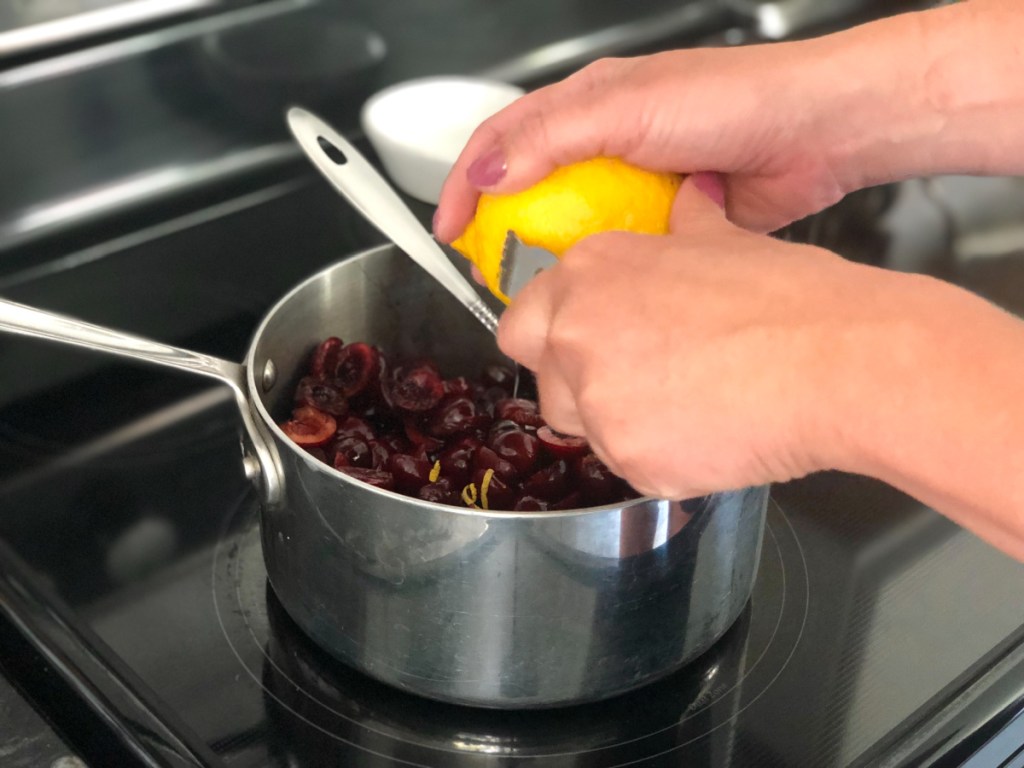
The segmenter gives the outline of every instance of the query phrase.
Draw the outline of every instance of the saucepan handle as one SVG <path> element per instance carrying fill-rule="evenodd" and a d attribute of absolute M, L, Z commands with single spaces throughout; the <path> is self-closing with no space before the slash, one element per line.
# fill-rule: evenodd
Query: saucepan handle
<path fill-rule="evenodd" d="M 450 261 L 443 251 L 388 182 L 356 148 L 320 118 L 300 108 L 294 107 L 287 112 L 288 124 L 297 141 L 320 172 L 358 211 L 453 295 L 492 333 L 496 332 L 498 318 Z"/>
<path fill-rule="evenodd" d="M 283 475 L 278 455 L 262 422 L 255 417 L 246 392 L 244 366 L 212 356 L 183 349 L 6 300 L 0 299 L 0 330 L 19 335 L 62 343 L 189 372 L 215 379 L 229 386 L 233 391 L 245 429 L 243 460 L 246 474 L 258 487 L 265 503 L 275 507 L 283 498 Z"/>

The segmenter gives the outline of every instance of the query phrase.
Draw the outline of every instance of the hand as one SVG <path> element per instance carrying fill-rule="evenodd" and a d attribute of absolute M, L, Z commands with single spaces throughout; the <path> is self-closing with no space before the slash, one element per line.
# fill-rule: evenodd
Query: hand
<path fill-rule="evenodd" d="M 641 58 L 599 61 L 561 82 L 529 94 L 487 120 L 475 131 L 447 179 L 435 218 L 435 234 L 446 243 L 456 238 L 471 218 L 481 190 L 497 193 L 521 191 L 558 166 L 600 155 L 617 156 L 645 168 L 686 173 L 714 170 L 725 174 L 728 218 L 751 231 L 768 232 L 827 207 L 855 189 L 916 176 L 947 173 L 1024 174 L 1024 101 L 1020 97 L 1020 41 L 1024 26 L 1018 0 L 974 0 L 926 11 L 904 14 L 811 40 L 734 48 L 680 50 Z"/>
<path fill-rule="evenodd" d="M 765 232 L 817 211 L 838 200 L 843 194 L 829 165 L 826 134 L 812 130 L 808 105 L 825 108 L 824 99 L 812 100 L 808 92 L 819 68 L 802 59 L 801 47 L 786 44 L 733 50 L 707 49 L 676 51 L 642 58 L 601 60 L 559 83 L 530 93 L 479 126 L 451 171 L 441 197 L 434 230 L 440 239 L 451 242 L 471 219 L 480 187 L 495 192 L 516 192 L 541 179 L 558 166 L 600 155 L 617 156 L 645 168 L 684 173 L 703 170 L 727 172 L 730 216 L 741 225 Z M 832 91 L 832 83 L 822 83 L 822 91 Z"/>
<path fill-rule="evenodd" d="M 502 350 L 536 373 L 543 416 L 555 429 L 587 437 L 600 458 L 643 493 L 666 498 L 679 498 L 787 479 L 843 463 L 844 434 L 832 396 L 850 372 L 843 363 L 848 346 L 873 349 L 885 344 L 884 317 L 898 304 L 889 289 L 890 273 L 848 262 L 822 249 L 786 243 L 735 227 L 691 179 L 683 183 L 673 213 L 672 234 L 660 237 L 622 233 L 599 234 L 586 239 L 524 288 L 501 319 L 498 340 Z"/>

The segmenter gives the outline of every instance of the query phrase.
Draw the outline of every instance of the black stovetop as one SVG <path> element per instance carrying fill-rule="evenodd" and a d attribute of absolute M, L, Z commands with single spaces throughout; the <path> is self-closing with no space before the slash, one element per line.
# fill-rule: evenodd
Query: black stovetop
<path fill-rule="evenodd" d="M 90 765 L 375 766 L 825 766 L 912 765 L 928 754 L 936 765 L 958 765 L 1013 716 L 1024 687 L 1023 567 L 898 492 L 865 478 L 826 473 L 774 488 L 761 566 L 750 603 L 735 626 L 703 657 L 672 677 L 615 701 L 543 712 L 492 712 L 436 704 L 392 690 L 334 662 L 312 645 L 283 613 L 267 583 L 256 533 L 260 509 L 238 465 L 236 416 L 228 393 L 176 376 L 109 362 L 62 348 L 14 338 L 0 341 L 10 364 L 43 367 L 73 357 L 75 375 L 19 397 L 1 410 L 0 608 L 4 672 Z M 185 280 L 165 282 L 153 270 L 127 284 L 151 292 L 135 301 L 203 304 L 209 321 L 175 342 L 239 360 L 260 313 L 299 276 L 371 239 L 346 215 L 284 245 L 266 240 L 268 230 L 296 232 L 312 221 L 326 221 L 343 206 L 319 181 L 305 179 L 108 257 L 85 269 L 116 273 L 180 262 L 199 271 Z M 851 245 L 850 257 L 864 256 L 864 242 L 932 271 L 958 269 L 958 280 L 1010 294 L 1014 271 L 1024 260 L 1012 253 L 956 264 L 948 231 L 922 227 L 937 198 L 973 181 L 892 188 L 849 202 L 803 233 Z M 245 254 L 255 278 L 231 286 L 211 255 L 226 244 Z M 980 188 L 1007 201 L 1005 184 L 1019 191 L 1018 181 L 993 180 Z M 973 186 L 970 198 L 991 216 L 992 209 Z M 954 246 L 978 241 L 961 232 Z"/>
<path fill-rule="evenodd" d="M 446 767 L 727 766 L 742 768 L 999 765 L 1024 742 L 1024 619 L 1024 568 L 909 498 L 868 479 L 828 472 L 773 488 L 762 560 L 751 601 L 733 628 L 705 655 L 672 677 L 614 701 L 542 712 L 481 711 L 433 703 L 389 689 L 327 658 L 290 622 L 268 587 L 256 533 L 260 511 L 238 461 L 236 414 L 227 393 L 180 375 L 130 366 L 68 348 L 0 335 L 0 702 L 0 764 L 70 768 L 73 753 L 92 766 Z M 273 157 L 280 138 L 255 127 L 240 139 L 219 115 L 191 113 L 193 92 L 178 92 L 162 116 L 134 98 L 164 82 L 148 68 L 156 51 L 160 70 L 180 71 L 162 42 L 133 65 L 127 54 L 108 63 L 120 73 L 112 82 L 92 63 L 78 87 L 45 60 L 0 73 L 0 106 L 26 104 L 46 115 L 63 91 L 75 92 L 79 109 L 39 134 L 45 146 L 98 159 L 61 176 L 61 151 L 39 159 L 14 145 L 28 185 L 8 185 L 0 199 L 0 296 L 239 361 L 262 314 L 299 279 L 380 239 L 308 167 L 268 162 L 202 188 L 182 187 L 90 214 L 74 207 L 96 191 L 123 192 L 151 151 L 187 170 L 251 140 L 256 157 Z M 784 234 L 830 246 L 850 258 L 941 275 L 1024 315 L 1024 180 L 941 179 L 865 191 Z M 509 58 L 567 34 L 577 16 L 590 18 L 589 32 L 625 19 L 622 6 L 608 0 L 597 15 L 566 1 L 555 25 L 528 41 L 511 33 L 495 56 Z M 383 79 L 406 77 L 417 60 L 413 17 L 395 28 L 414 42 L 388 62 Z M 451 0 L 475 25 L 495 22 L 474 0 Z M 82 195 L 39 202 L 51 183 L 81 184 Z M 109 128 L 72 144 L 78 118 L 99 119 Z M 395 4 L 355 3 L 381 25 Z M 478 40 L 461 53 L 483 67 L 488 49 Z M 0 122 L 16 127 L 32 113 L 6 108 Z M 63 210 L 74 219 L 64 233 L 47 217 Z M 671 3 L 649 0 L 650 14 L 671 13 Z M 515 16 L 517 5 L 503 2 L 495 12 Z"/>

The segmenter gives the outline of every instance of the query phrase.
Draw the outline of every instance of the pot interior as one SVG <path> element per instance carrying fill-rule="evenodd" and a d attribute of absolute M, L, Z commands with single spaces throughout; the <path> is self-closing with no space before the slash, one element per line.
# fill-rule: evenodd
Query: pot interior
<path fill-rule="evenodd" d="M 305 373 L 310 354 L 318 343 L 329 336 L 338 336 L 345 342 L 360 341 L 379 346 L 392 365 L 430 357 L 440 366 L 443 376 L 477 376 L 487 363 L 508 362 L 495 345 L 494 337 L 456 299 L 396 247 L 388 245 L 355 254 L 316 274 L 296 287 L 272 308 L 257 331 L 248 361 L 250 391 L 255 393 L 267 416 L 277 424 L 290 415 L 295 385 Z M 269 387 L 264 372 L 271 361 L 276 372 Z"/>

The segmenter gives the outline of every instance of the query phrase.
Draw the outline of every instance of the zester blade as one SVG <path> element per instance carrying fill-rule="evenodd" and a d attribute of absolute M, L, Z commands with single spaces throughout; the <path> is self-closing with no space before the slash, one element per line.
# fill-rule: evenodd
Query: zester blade
<path fill-rule="evenodd" d="M 518 238 L 514 232 L 508 231 L 503 249 L 499 275 L 499 287 L 504 294 L 511 299 L 539 272 L 557 263 L 557 257 L 545 249 L 524 244 Z"/>

